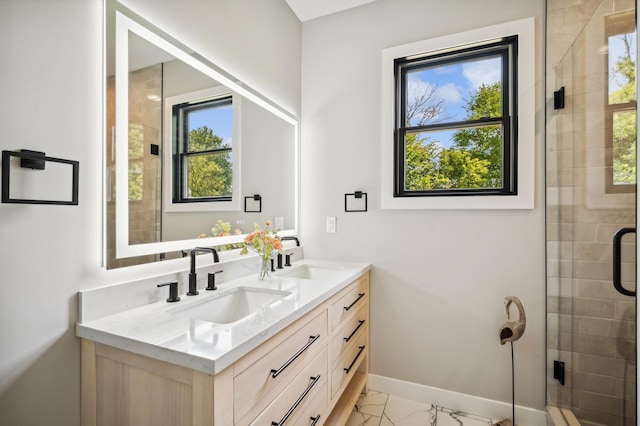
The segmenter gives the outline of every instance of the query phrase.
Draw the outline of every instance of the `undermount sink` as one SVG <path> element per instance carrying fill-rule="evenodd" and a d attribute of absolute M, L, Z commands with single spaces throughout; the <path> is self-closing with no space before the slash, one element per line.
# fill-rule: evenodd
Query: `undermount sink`
<path fill-rule="evenodd" d="M 228 324 L 239 320 L 250 315 L 275 302 L 291 294 L 292 292 L 248 287 L 237 287 L 206 299 L 201 302 L 182 307 L 173 308 L 169 313 L 178 316 L 220 324 Z"/>
<path fill-rule="evenodd" d="M 315 265 L 301 265 L 290 270 L 284 271 L 279 275 L 291 278 L 308 279 L 324 279 L 332 276 L 336 274 L 339 269 Z"/>

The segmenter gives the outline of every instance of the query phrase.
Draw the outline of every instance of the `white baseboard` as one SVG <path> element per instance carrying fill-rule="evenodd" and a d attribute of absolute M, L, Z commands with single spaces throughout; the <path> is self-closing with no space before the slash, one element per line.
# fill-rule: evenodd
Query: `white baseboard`
<path fill-rule="evenodd" d="M 511 404 L 427 386 L 376 375 L 369 374 L 369 389 L 415 401 L 426 402 L 445 407 L 499 420 L 506 418 L 511 418 L 512 410 Z M 537 426 L 546 424 L 546 412 L 516 405 L 515 410 L 515 417 L 518 426 Z"/>

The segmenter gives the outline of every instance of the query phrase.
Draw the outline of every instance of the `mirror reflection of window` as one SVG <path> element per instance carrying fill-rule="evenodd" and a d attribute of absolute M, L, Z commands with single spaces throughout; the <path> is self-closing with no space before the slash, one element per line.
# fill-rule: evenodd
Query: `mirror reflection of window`
<path fill-rule="evenodd" d="M 635 28 L 635 15 L 633 11 L 610 15 L 605 18 L 605 34 L 607 46 L 607 99 L 606 114 L 607 126 L 606 143 L 608 172 L 606 176 L 606 184 L 607 192 L 634 192 L 636 181 L 636 142 L 637 138 L 636 115 L 636 82 L 635 78 L 637 38 Z"/>
<path fill-rule="evenodd" d="M 219 98 L 183 103 L 173 106 L 174 133 L 174 187 L 173 202 L 222 201 L 229 201 L 232 195 L 233 169 L 232 155 L 233 151 L 233 114 L 232 95 Z"/>

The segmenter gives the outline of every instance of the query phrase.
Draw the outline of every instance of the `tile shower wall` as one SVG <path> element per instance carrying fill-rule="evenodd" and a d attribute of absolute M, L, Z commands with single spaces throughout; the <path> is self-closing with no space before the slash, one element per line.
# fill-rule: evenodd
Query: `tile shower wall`
<path fill-rule="evenodd" d="M 161 145 L 162 105 L 162 65 L 159 64 L 131 72 L 129 78 L 129 180 L 134 182 L 135 189 L 130 190 L 129 213 L 129 244 L 140 244 L 160 241 L 161 235 L 160 213 L 161 205 L 161 156 L 150 153 L 150 144 Z M 155 255 L 121 259 L 115 259 L 115 151 L 113 134 L 115 122 L 115 102 L 114 79 L 109 77 L 107 87 L 106 166 L 108 170 L 107 197 L 107 260 L 108 268 L 113 268 L 140 264 L 157 260 Z"/>
<path fill-rule="evenodd" d="M 566 87 L 566 105 L 565 109 L 554 110 L 552 101 L 547 106 L 546 144 L 547 227 L 547 404 L 571 407 L 582 424 L 635 425 L 635 299 L 616 293 L 611 282 L 612 266 L 612 237 L 617 229 L 635 225 L 635 191 L 628 193 L 608 193 L 604 175 L 610 171 L 605 143 L 607 128 L 604 110 L 607 97 L 606 39 L 604 31 L 605 16 L 635 8 L 634 1 L 590 0 L 547 0 L 547 98 L 553 100 L 553 91 Z M 635 240 L 624 238 L 622 274 L 627 288 L 633 288 L 635 280 Z M 564 386 L 553 378 L 553 360 L 565 362 L 566 380 Z"/>

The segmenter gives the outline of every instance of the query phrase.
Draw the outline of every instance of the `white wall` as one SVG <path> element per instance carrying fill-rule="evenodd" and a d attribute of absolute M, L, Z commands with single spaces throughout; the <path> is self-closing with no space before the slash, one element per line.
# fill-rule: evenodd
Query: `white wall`
<path fill-rule="evenodd" d="M 106 271 L 101 268 L 101 221 L 102 67 L 102 0 L 0 0 L 0 148 L 4 150 L 31 149 L 44 151 L 50 156 L 80 161 L 80 203 L 77 207 L 34 205 L 0 204 L 0 421 L 5 426 L 51 425 L 70 426 L 79 424 L 80 370 L 79 342 L 74 334 L 79 290 L 161 273 L 163 266 L 157 265 Z M 211 1 L 129 0 L 126 5 L 177 35 L 204 55 L 225 65 L 234 64 L 229 70 L 299 115 L 300 95 L 300 23 L 281 0 Z M 233 18 L 232 13 L 243 13 L 243 19 Z M 68 182 L 51 182 L 63 186 Z"/>
<path fill-rule="evenodd" d="M 498 329 L 506 320 L 503 298 L 508 295 L 518 296 L 525 306 L 528 322 L 524 336 L 515 345 L 517 404 L 541 410 L 545 402 L 544 342 L 545 338 L 544 183 L 543 131 L 544 127 L 543 76 L 543 29 L 544 1 L 478 0 L 381 0 L 362 7 L 304 23 L 302 42 L 302 239 L 307 257 L 365 261 L 373 263 L 371 295 L 371 367 L 374 374 L 506 402 L 511 402 L 511 356 L 509 345 L 499 345 Z M 523 211 L 384 211 L 380 209 L 379 173 L 381 161 L 392 161 L 379 155 L 380 132 L 381 50 L 390 47 L 531 16 L 536 18 L 536 59 L 537 103 L 535 122 L 536 134 L 536 209 Z M 365 213 L 344 213 L 344 194 L 358 190 L 369 193 L 369 211 Z M 325 234 L 325 216 L 337 216 L 337 234 Z"/>

